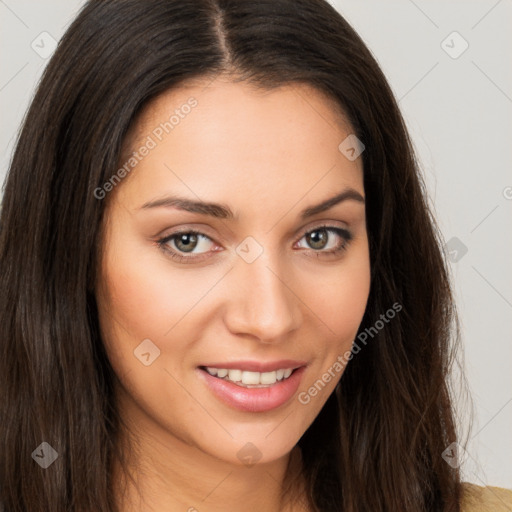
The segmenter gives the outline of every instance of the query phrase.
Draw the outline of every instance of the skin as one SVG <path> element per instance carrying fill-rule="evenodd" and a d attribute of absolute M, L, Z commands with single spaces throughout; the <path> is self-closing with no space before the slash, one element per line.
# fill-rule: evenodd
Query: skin
<path fill-rule="evenodd" d="M 118 465 L 114 466 L 115 481 L 127 484 L 116 493 L 122 511 L 261 511 L 304 510 L 299 504 L 280 499 L 280 494 L 291 453 L 297 454 L 297 443 L 321 409 L 342 375 L 341 370 L 305 405 L 298 400 L 299 393 L 305 392 L 351 347 L 364 313 L 370 288 L 370 264 L 364 204 L 350 199 L 303 221 L 298 213 L 350 187 L 364 196 L 362 160 L 349 161 L 337 147 L 353 131 L 334 102 L 308 85 L 295 84 L 268 91 L 220 77 L 213 82 L 191 82 L 158 97 L 145 108 L 126 140 L 127 152 L 136 151 L 158 125 L 192 96 L 199 102 L 136 166 L 108 196 L 101 245 L 101 263 L 96 288 L 101 330 L 108 356 L 119 382 L 116 392 L 118 406 L 129 430 L 119 441 L 125 453 L 131 453 L 130 471 L 140 489 L 140 496 L 131 481 L 123 479 Z M 196 366 L 210 362 L 246 359 L 268 361 L 287 358 L 308 362 L 297 394 L 284 405 L 268 412 L 241 412 L 221 402 L 197 376 Z M 226 204 L 239 216 L 236 220 L 219 219 L 170 207 L 140 208 L 146 203 L 171 194 Z M 189 252 L 177 240 L 167 242 L 168 249 L 199 260 L 194 263 L 174 261 L 156 241 L 182 228 L 196 229 L 205 234 Z M 353 237 L 346 249 L 335 255 L 323 254 L 345 242 L 336 232 L 323 231 L 324 243 L 305 234 L 324 224 L 347 229 Z M 133 353 L 143 339 L 149 339 L 160 349 L 160 355 L 147 367 Z M 254 237 L 264 252 L 250 264 L 235 251 L 246 237 Z M 257 464 L 248 467 L 236 454 L 250 441 L 262 455 Z M 300 472 L 300 460 L 290 464 Z M 302 485 L 299 477 L 295 497 Z"/>

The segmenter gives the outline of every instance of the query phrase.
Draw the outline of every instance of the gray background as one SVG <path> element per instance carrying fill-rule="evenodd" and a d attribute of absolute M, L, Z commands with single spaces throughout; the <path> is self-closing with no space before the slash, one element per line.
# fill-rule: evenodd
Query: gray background
<path fill-rule="evenodd" d="M 488 484 L 512 488 L 512 342 L 510 333 L 512 326 L 512 183 L 510 142 L 512 138 L 512 91 L 511 42 L 512 0 L 456 1 L 452 0 L 332 1 L 333 4 L 361 35 L 381 65 L 399 102 L 420 159 L 431 202 L 447 244 L 462 329 L 465 367 L 474 402 L 474 421 L 463 467 L 464 479 L 481 485 Z M 84 2 L 80 0 L 0 0 L 0 109 L 2 120 L 0 139 L 0 180 L 4 180 L 18 129 L 51 50 L 51 36 L 57 41 Z M 463 426 L 468 424 L 470 409 L 463 399 L 457 403 Z"/>

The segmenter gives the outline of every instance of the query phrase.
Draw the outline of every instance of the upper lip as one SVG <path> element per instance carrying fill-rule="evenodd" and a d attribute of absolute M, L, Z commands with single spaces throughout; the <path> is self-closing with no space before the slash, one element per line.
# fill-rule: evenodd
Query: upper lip
<path fill-rule="evenodd" d="M 285 359 L 281 360 L 266 362 L 245 360 L 225 362 L 217 362 L 200 365 L 200 367 L 205 367 L 221 369 L 239 369 L 245 371 L 250 371 L 262 373 L 274 371 L 280 369 L 295 369 L 306 365 L 306 361 L 300 361 L 294 360 Z"/>

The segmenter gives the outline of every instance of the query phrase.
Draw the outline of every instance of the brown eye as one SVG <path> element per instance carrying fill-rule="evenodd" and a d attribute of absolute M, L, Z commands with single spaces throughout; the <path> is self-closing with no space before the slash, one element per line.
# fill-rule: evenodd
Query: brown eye
<path fill-rule="evenodd" d="M 193 233 L 183 233 L 178 235 L 174 235 L 175 240 L 174 243 L 178 250 L 186 252 L 192 252 L 197 245 L 198 241 L 198 235 Z"/>
<path fill-rule="evenodd" d="M 317 230 L 309 232 L 306 236 L 308 243 L 312 248 L 320 250 L 324 248 L 327 242 L 329 237 L 326 229 L 317 229 Z"/>
<path fill-rule="evenodd" d="M 213 244 L 213 241 L 206 235 L 197 231 L 192 230 L 188 230 L 171 234 L 157 241 L 158 246 L 173 258 L 180 261 L 189 260 L 196 260 L 197 258 L 201 258 L 209 252 L 212 252 L 208 248 L 208 243 Z M 201 252 L 193 252 L 196 248 L 203 249 Z M 186 254 L 190 254 L 190 256 L 186 256 Z"/>
<path fill-rule="evenodd" d="M 305 233 L 303 237 L 306 241 L 308 247 L 312 249 L 319 254 L 333 254 L 346 249 L 349 243 L 352 239 L 352 234 L 345 229 L 332 226 L 321 226 Z M 339 241 L 335 241 L 337 237 Z"/>

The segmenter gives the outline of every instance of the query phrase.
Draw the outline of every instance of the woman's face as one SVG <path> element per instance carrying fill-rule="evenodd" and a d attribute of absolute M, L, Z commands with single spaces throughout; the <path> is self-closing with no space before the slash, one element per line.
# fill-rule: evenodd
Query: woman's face
<path fill-rule="evenodd" d="M 232 464 L 273 461 L 288 454 L 316 417 L 341 376 L 365 310 L 370 286 L 370 267 L 365 215 L 362 158 L 347 158 L 338 146 L 352 133 L 331 101 L 309 86 L 296 84 L 269 91 L 218 80 L 175 89 L 157 98 L 143 111 L 129 137 L 129 154 L 119 167 L 126 165 L 108 195 L 101 267 L 96 290 L 103 337 L 110 362 L 120 381 L 119 398 L 122 412 L 142 434 L 158 438 L 163 449 L 180 445 Z M 322 208 L 315 207 L 345 192 L 345 199 Z"/>

